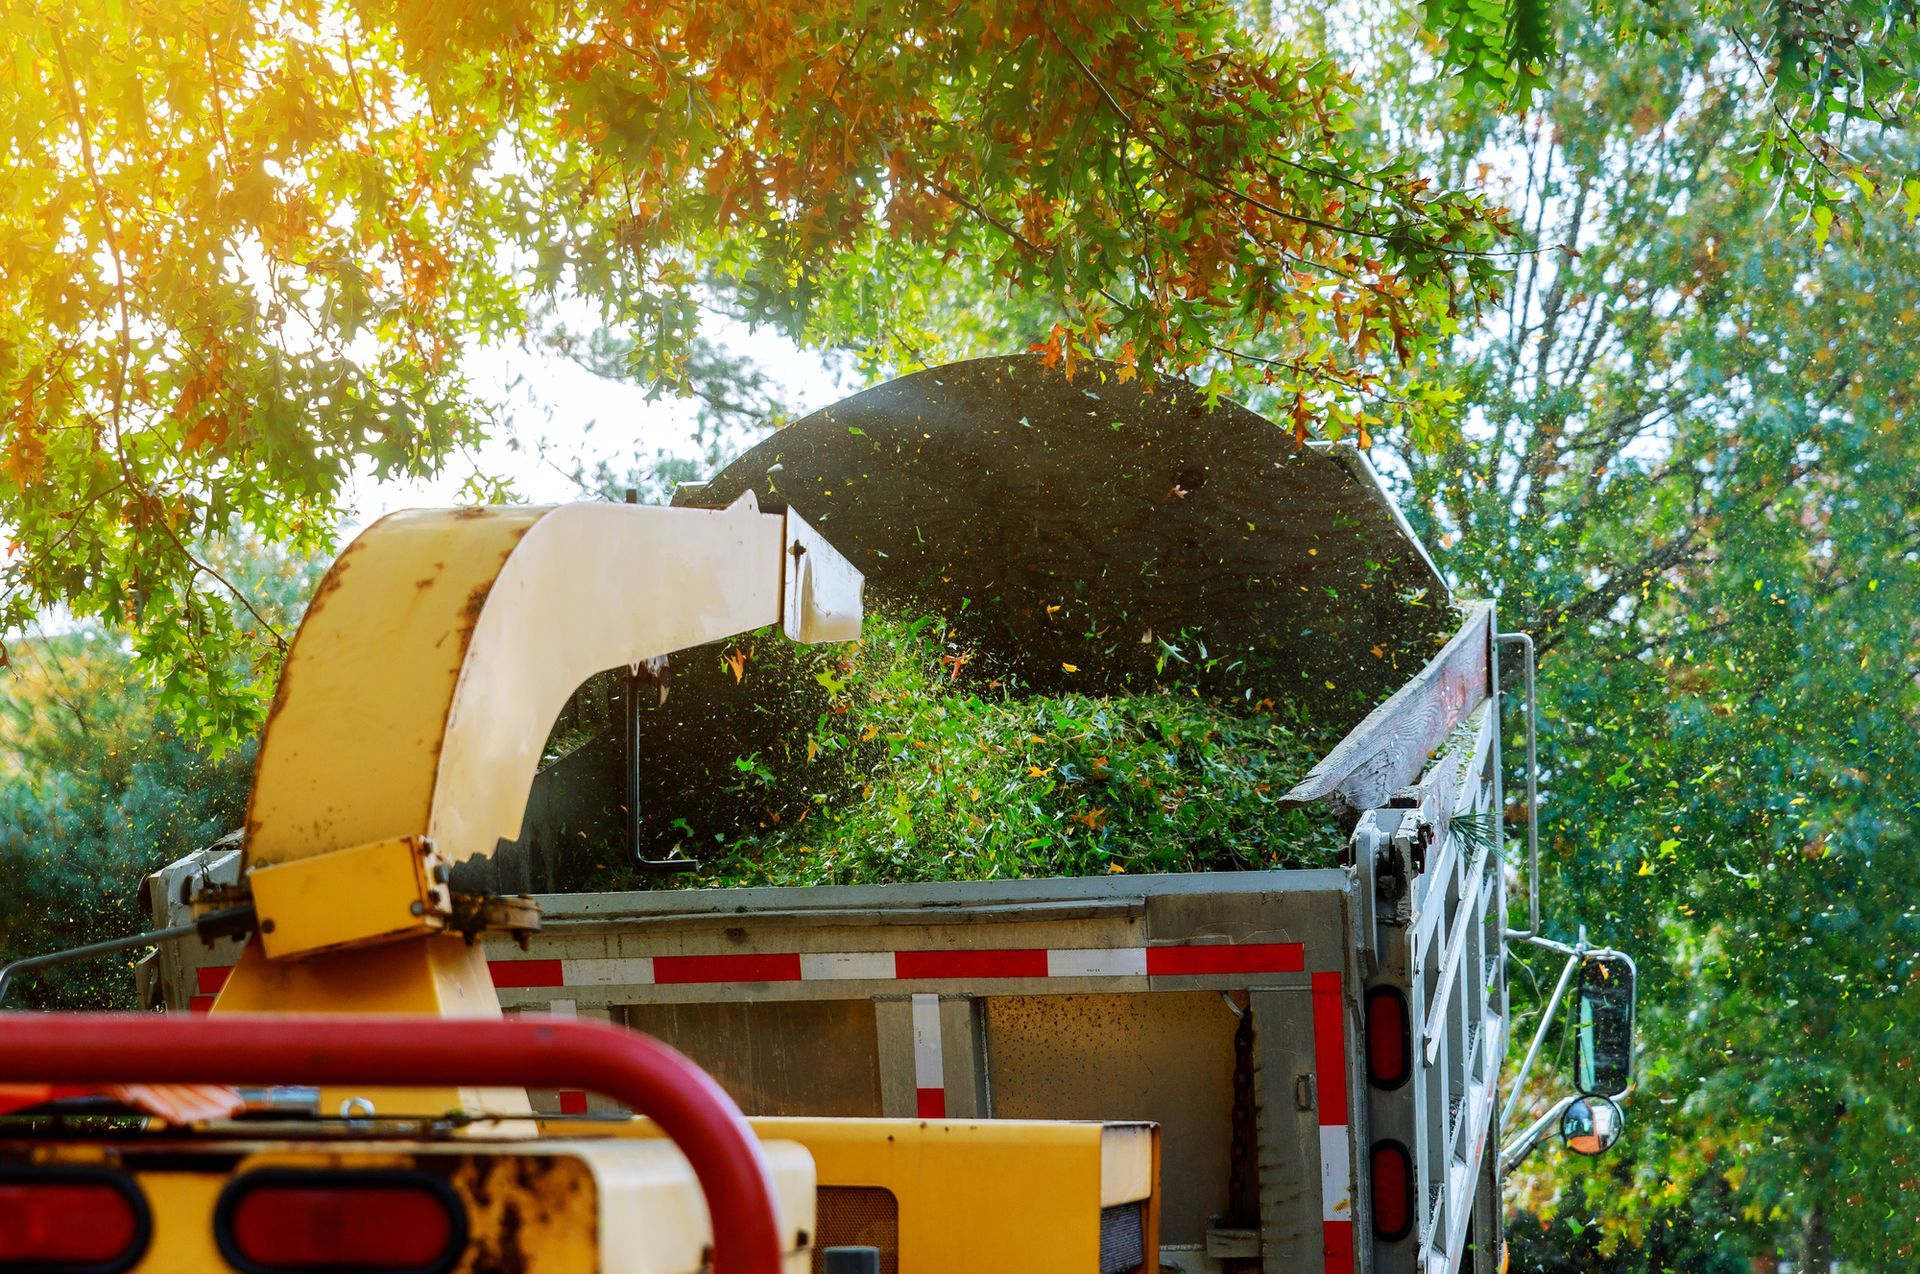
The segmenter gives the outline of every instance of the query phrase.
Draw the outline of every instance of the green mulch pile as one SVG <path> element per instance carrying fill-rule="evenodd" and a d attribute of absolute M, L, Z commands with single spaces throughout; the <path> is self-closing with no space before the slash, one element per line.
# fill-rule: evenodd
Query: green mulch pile
<path fill-rule="evenodd" d="M 730 679 L 784 689 L 766 710 L 794 722 L 771 747 L 732 759 L 725 795 L 759 812 L 729 834 L 688 835 L 681 851 L 703 863 L 700 870 L 650 884 L 686 887 L 919 882 L 1329 865 L 1344 839 L 1325 810 L 1281 810 L 1277 800 L 1336 742 L 1287 704 L 1265 699 L 1224 702 L 1179 684 L 1178 673 L 1202 652 L 1166 646 L 1160 686 L 1126 695 L 1030 694 L 949 640 L 944 622 L 930 616 L 910 622 L 869 613 L 862 641 L 850 646 L 798 647 L 769 631 L 723 651 Z"/>

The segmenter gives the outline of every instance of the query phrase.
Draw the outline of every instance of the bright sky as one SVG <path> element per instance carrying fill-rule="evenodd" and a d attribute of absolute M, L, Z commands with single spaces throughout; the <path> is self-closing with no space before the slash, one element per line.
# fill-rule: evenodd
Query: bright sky
<path fill-rule="evenodd" d="M 488 442 L 468 456 L 453 458 L 441 475 L 433 480 L 379 483 L 365 470 L 352 486 L 352 524 L 346 534 L 395 509 L 459 504 L 463 485 L 476 472 L 508 478 L 519 497 L 533 504 L 592 498 L 569 477 L 576 467 L 589 469 L 602 458 L 620 473 L 638 458 L 651 459 L 657 452 L 694 457 L 700 453 L 693 443 L 694 413 L 689 405 L 666 396 L 649 403 L 642 388 L 601 377 L 562 355 L 518 348 L 490 348 L 470 354 L 467 365 L 475 391 L 499 410 L 502 423 Z M 722 320 L 710 320 L 706 334 L 733 352 L 748 354 L 761 370 L 776 381 L 796 415 L 805 414 L 857 391 L 861 385 L 841 379 L 816 355 L 775 334 Z"/>

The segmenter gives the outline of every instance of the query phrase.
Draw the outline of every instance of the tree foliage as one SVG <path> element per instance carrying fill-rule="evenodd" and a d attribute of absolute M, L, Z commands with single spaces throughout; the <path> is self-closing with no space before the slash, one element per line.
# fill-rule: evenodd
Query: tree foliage
<path fill-rule="evenodd" d="M 1368 430 L 1391 418 L 1422 426 L 1442 407 L 1401 369 L 1497 288 L 1499 210 L 1353 142 L 1353 83 L 1323 56 L 1245 34 L 1225 0 L 999 0 L 966 6 L 758 0 L 737 4 L 392 0 L 86 0 L 74 6 L 32 0 L 6 9 L 0 93 L 0 514 L 12 541 L 0 574 L 0 628 L 55 604 L 133 628 L 143 654 L 232 725 L 260 706 L 225 699 L 247 599 L 200 548 L 238 519 L 267 540 L 311 551 L 330 537 L 347 477 L 427 474 L 488 426 L 461 373 L 466 349 L 515 338 L 558 295 L 593 297 L 630 339 L 634 374 L 651 384 L 683 383 L 703 295 L 723 292 L 747 316 L 810 342 L 861 344 L 896 362 L 951 353 L 934 316 L 960 295 L 1045 297 L 1058 319 L 1040 341 L 1064 366 L 1102 350 L 1149 374 L 1221 358 L 1290 390 L 1301 426 Z M 256 655 L 270 663 L 286 634 L 255 623 Z"/>
<path fill-rule="evenodd" d="M 183 719 L 163 705 L 124 634 L 89 625 L 22 635 L 13 642 L 14 668 L 0 690 L 0 927 L 2 960 L 118 937 L 149 928 L 136 894 L 143 875 L 241 825 L 253 756 L 252 741 L 216 749 L 203 738 L 196 718 Z M 264 615 L 280 626 L 294 623 L 318 577 L 317 565 L 251 546 L 229 545 L 211 560 L 257 599 Z M 12 993 L 13 1002 L 71 1008 L 131 1007 L 133 987 L 126 955 L 81 963 L 23 977 Z"/>
<path fill-rule="evenodd" d="M 1920 694 L 1912 654 L 1920 645 L 1920 436 L 1912 428 L 1920 361 L 1920 251 L 1898 210 L 1869 210 L 1865 224 L 1796 225 L 1771 214 L 1769 192 L 1739 179 L 1738 140 L 1756 108 L 1714 42 L 1622 55 L 1601 27 L 1571 25 L 1569 69 L 1540 110 L 1510 119 L 1433 96 L 1403 75 L 1388 116 L 1448 120 L 1452 163 L 1504 171 L 1529 236 L 1572 249 L 1524 265 L 1502 313 L 1448 354 L 1470 423 L 1453 446 L 1403 456 L 1413 519 L 1451 572 L 1502 599 L 1504 624 L 1534 631 L 1542 646 L 1545 908 L 1562 938 L 1577 920 L 1642 960 L 1644 1054 L 1626 1154 L 1556 1166 L 1544 1152 L 1519 1183 L 1523 1197 L 1569 1240 L 1637 1270 L 1656 1252 L 1679 1253 L 1693 1219 L 1711 1218 L 1723 1252 L 1906 1269 L 1920 1244 L 1909 1062 L 1920 1045 L 1916 843 L 1920 841 Z"/>
<path fill-rule="evenodd" d="M 1642 49 L 1712 48 L 1753 109 L 1741 120 L 1742 178 L 1766 180 L 1811 213 L 1843 204 L 1900 208 L 1909 222 L 1920 205 L 1920 169 L 1908 161 L 1889 166 L 1871 150 L 1887 133 L 1908 130 L 1920 105 L 1920 10 L 1909 0 L 1701 0 L 1653 5 L 1587 0 L 1575 6 L 1544 0 L 1425 0 L 1425 28 L 1444 50 L 1444 59 L 1464 84 L 1525 108 L 1542 89 L 1556 89 L 1585 51 L 1557 40 L 1556 29 L 1563 20 L 1576 20 L 1629 59 Z"/>
<path fill-rule="evenodd" d="M 139 689 L 132 657 L 120 640 L 96 630 L 15 641 L 15 668 L 0 704 L 0 929 L 0 947 L 8 959 L 119 937 L 151 927 L 138 907 L 137 890 L 143 874 L 208 843 L 238 825 L 243 814 L 253 747 L 230 748 L 217 762 Z M 11 1008 L 22 1004 L 71 1008 L 131 1008 L 133 987 L 126 957 L 113 957 L 23 976 L 9 995 Z"/>

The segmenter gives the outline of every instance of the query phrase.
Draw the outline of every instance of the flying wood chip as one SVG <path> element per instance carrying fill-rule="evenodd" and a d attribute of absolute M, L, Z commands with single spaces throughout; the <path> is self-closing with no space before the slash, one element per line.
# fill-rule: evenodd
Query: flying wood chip
<path fill-rule="evenodd" d="M 1179 380 L 1121 381 L 1116 364 L 1082 363 L 1072 379 L 1032 355 L 982 359 L 929 370 L 871 388 L 770 435 L 703 486 L 682 488 L 675 502 L 721 508 L 746 491 L 793 504 L 865 574 L 870 596 L 905 613 L 938 612 L 985 664 L 1013 672 L 1039 693 L 1071 688 L 1116 691 L 1154 684 L 1160 647 L 1137 638 L 1145 630 L 1158 634 L 1194 665 L 1182 672 L 1216 693 L 1311 697 L 1317 710 L 1357 721 L 1400 681 L 1369 649 L 1429 649 L 1445 618 L 1401 600 L 1418 592 L 1443 598 L 1448 588 L 1356 449 L 1298 445 L 1284 426 L 1228 401 L 1209 407 L 1200 389 Z"/>

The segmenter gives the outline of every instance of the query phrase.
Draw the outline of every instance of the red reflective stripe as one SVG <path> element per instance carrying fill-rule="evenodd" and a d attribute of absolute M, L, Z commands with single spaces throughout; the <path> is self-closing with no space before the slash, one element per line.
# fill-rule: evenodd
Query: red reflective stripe
<path fill-rule="evenodd" d="M 917 1116 L 924 1119 L 941 1119 L 945 1117 L 945 1094 L 942 1088 L 918 1088 L 916 1092 Z"/>
<path fill-rule="evenodd" d="M 489 962 L 489 971 L 495 988 L 537 988 L 560 987 L 564 985 L 563 963 L 556 959 Z"/>
<path fill-rule="evenodd" d="M 0 1082 L 205 1083 L 408 1086 L 431 1074 L 437 1082 L 473 1087 L 581 1088 L 602 1093 L 653 1119 L 680 1146 L 700 1180 L 709 1215 L 728 1219 L 714 1232 L 713 1274 L 781 1274 L 785 1249 L 766 1160 L 738 1108 L 714 1080 L 677 1052 L 640 1033 L 596 1023 L 528 1015 L 512 1020 L 442 1019 L 413 1016 L 320 1016 L 224 1015 L 220 1018 L 141 1013 L 18 1013 L 0 1014 Z"/>
<path fill-rule="evenodd" d="M 1246 973 L 1292 973 L 1304 970 L 1304 948 L 1298 943 L 1271 943 L 1267 944 L 1230 944 L 1170 946 L 1151 946 L 1146 949 L 1146 968 L 1150 976 Z"/>
<path fill-rule="evenodd" d="M 210 966 L 196 969 L 196 987 L 198 992 L 205 995 L 215 995 L 223 989 L 231 973 L 231 966 Z"/>
<path fill-rule="evenodd" d="M 581 1090 L 560 1090 L 558 1094 L 559 1111 L 563 1114 L 573 1115 L 584 1114 L 588 1112 L 587 1094 Z"/>
<path fill-rule="evenodd" d="M 1343 1126 L 1349 1124 L 1344 1019 L 1340 974 L 1336 972 L 1317 972 L 1311 975 L 1316 1081 L 1320 1126 Z"/>
<path fill-rule="evenodd" d="M 1355 1267 L 1354 1258 L 1353 1226 L 1351 1221 L 1323 1221 L 1324 1274 L 1351 1274 Z"/>
<path fill-rule="evenodd" d="M 742 954 L 710 956 L 663 956 L 654 958 L 654 982 L 660 985 L 683 984 L 799 981 L 801 977 L 800 956 L 796 953 Z"/>
<path fill-rule="evenodd" d="M 895 980 L 1039 978 L 1051 977 L 1046 949 L 975 949 L 815 954 L 809 958 L 825 962 L 838 958 L 860 961 L 861 973 L 847 980 L 861 980 L 875 976 L 874 961 L 890 961 Z M 1099 956 L 1144 954 L 1145 973 L 1160 976 L 1226 976 L 1297 973 L 1304 971 L 1304 947 L 1297 943 L 1247 943 L 1243 944 L 1190 944 L 1137 948 L 1097 949 Z M 630 960 L 636 980 L 661 985 L 801 981 L 803 960 L 797 952 L 653 956 L 651 978 L 644 973 L 642 959 Z M 505 989 L 557 988 L 567 985 L 562 961 L 555 959 L 522 959 L 489 964 L 495 987 Z M 836 980 L 825 963 L 814 974 L 816 982 Z M 1081 953 L 1073 948 L 1056 952 L 1070 965 Z M 1102 976 L 1082 970 L 1060 976 Z M 211 971 L 201 970 L 203 983 L 211 979 Z"/>
<path fill-rule="evenodd" d="M 1005 949 L 999 950 L 924 951 L 900 951 L 895 953 L 896 979 L 981 978 L 1043 978 L 1047 976 L 1047 954 L 1045 949 Z"/>
<path fill-rule="evenodd" d="M 204 1014 L 209 1013 L 215 1002 L 216 997 L 212 995 L 196 995 L 189 998 L 189 1012 L 196 1014 Z"/>

